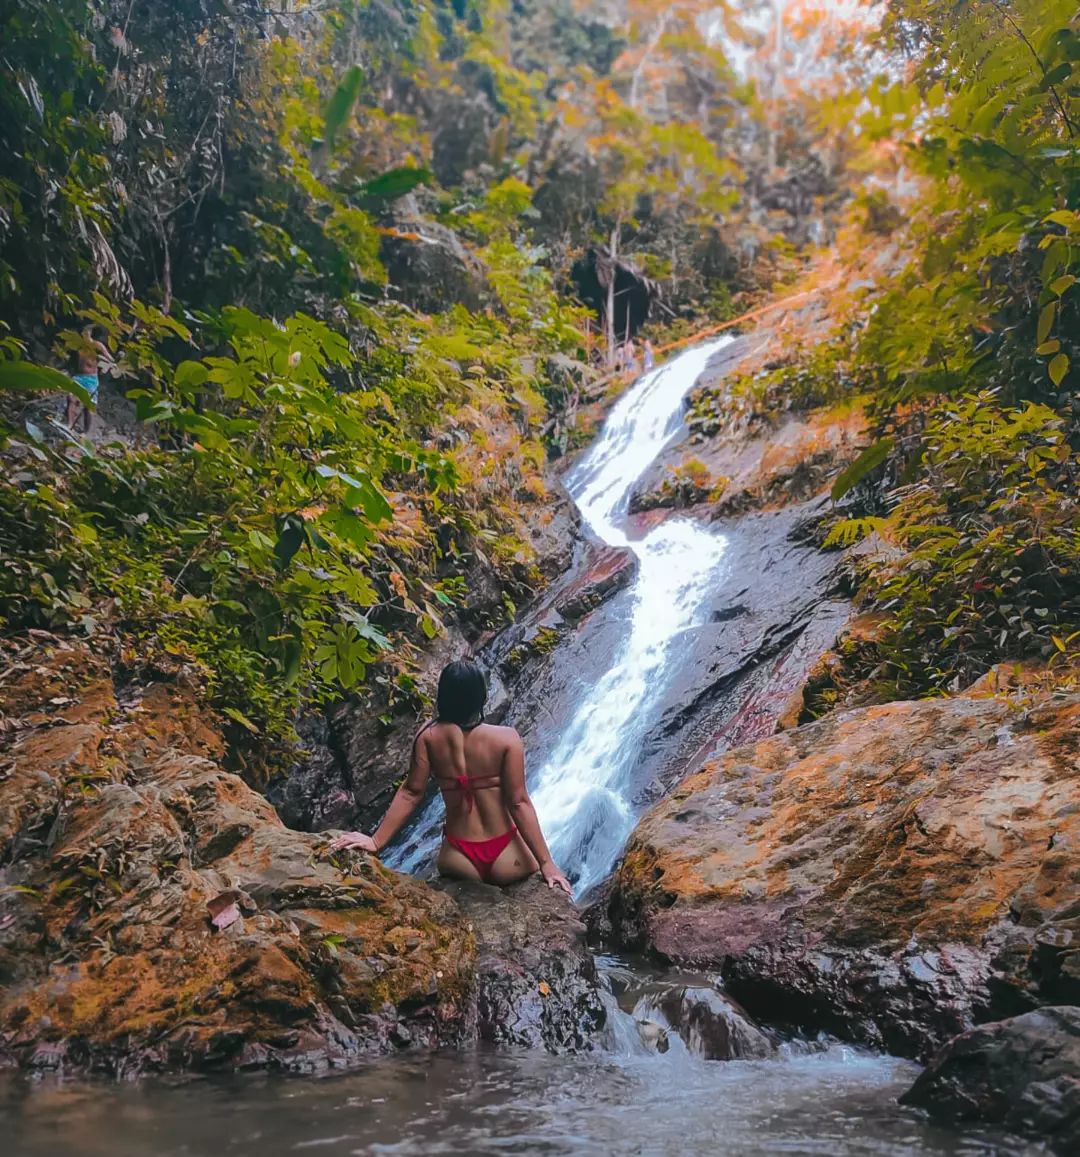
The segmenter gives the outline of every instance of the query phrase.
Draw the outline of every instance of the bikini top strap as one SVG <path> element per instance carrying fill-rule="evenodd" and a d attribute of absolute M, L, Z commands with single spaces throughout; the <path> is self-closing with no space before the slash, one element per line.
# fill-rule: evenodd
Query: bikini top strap
<path fill-rule="evenodd" d="M 501 774 L 472 777 L 467 775 L 451 777 L 436 777 L 443 791 L 460 791 L 465 804 L 466 811 L 471 811 L 475 802 L 475 794 L 477 790 L 496 788 L 501 786 L 502 779 Z"/>
<path fill-rule="evenodd" d="M 415 754 L 416 746 L 421 736 L 428 730 L 435 726 L 440 721 L 437 719 L 432 719 L 423 725 L 415 735 L 412 747 L 413 753 Z"/>

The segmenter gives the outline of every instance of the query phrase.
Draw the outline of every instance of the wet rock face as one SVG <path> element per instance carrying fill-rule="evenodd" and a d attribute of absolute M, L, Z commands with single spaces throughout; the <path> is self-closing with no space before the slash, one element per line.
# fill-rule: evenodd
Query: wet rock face
<path fill-rule="evenodd" d="M 559 615 L 567 621 L 576 622 L 595 609 L 611 595 L 630 584 L 637 569 L 637 558 L 631 549 L 597 544 L 592 547 L 587 563 L 561 591 L 554 605 Z"/>
<path fill-rule="evenodd" d="M 751 510 L 776 509 L 820 495 L 868 441 L 866 416 L 858 406 L 823 407 L 808 411 L 793 410 L 769 420 L 747 413 L 745 403 L 731 396 L 726 380 L 759 360 L 760 353 L 774 336 L 767 331 L 741 337 L 716 352 L 691 395 L 686 438 L 668 447 L 639 480 L 631 497 L 631 510 L 690 507 L 707 509 L 709 518 L 729 518 Z M 694 397 L 720 394 L 713 414 L 704 415 L 695 408 Z"/>
<path fill-rule="evenodd" d="M 535 878 L 507 890 L 464 882 L 442 883 L 439 888 L 454 899 L 477 939 L 475 1032 L 480 1040 L 495 1044 L 529 1048 L 544 1048 L 554 1053 L 574 1052 L 587 1048 L 605 1021 L 595 961 L 585 945 L 585 927 L 568 898 Z"/>
<path fill-rule="evenodd" d="M 924 1108 L 935 1118 L 950 1123 L 973 1121 L 1003 1125 L 1008 1130 L 1041 1136 L 1063 1155 L 1080 1153 L 1080 1007 L 1048 1007 L 1007 1020 L 984 1025 L 961 1034 L 941 1050 L 900 1102 Z"/>
<path fill-rule="evenodd" d="M 643 1039 L 649 1039 L 648 1025 L 658 1025 L 665 1034 L 673 1030 L 677 1033 L 692 1054 L 707 1060 L 762 1059 L 774 1055 L 776 1049 L 767 1035 L 750 1020 L 736 1003 L 711 986 L 693 986 L 662 985 L 640 999 L 633 1014 L 639 1025 L 644 1026 Z"/>
<path fill-rule="evenodd" d="M 1080 835 L 1080 696 L 1021 707 L 1005 699 L 957 699 L 893 704 L 843 713 L 724 754 L 691 776 L 641 820 L 607 902 L 615 938 L 630 947 L 652 949 L 674 962 L 717 967 L 728 990 L 754 1017 L 810 1031 L 825 1030 L 905 1055 L 923 1057 L 977 1021 L 1023 1011 L 1075 995 L 1079 964 L 1080 877 L 1075 873 Z"/>
<path fill-rule="evenodd" d="M 543 909 L 548 897 L 490 901 L 490 912 L 464 914 L 451 895 L 393 872 L 359 852 L 328 857 L 324 838 L 286 829 L 270 803 L 218 764 L 221 746 L 193 687 L 179 682 L 129 690 L 118 703 L 107 666 L 80 648 L 58 644 L 9 680 L 2 708 L 17 722 L 0 787 L 0 1065 L 134 1074 L 145 1071 L 267 1067 L 306 1072 L 401 1047 L 468 1043 L 482 1031 L 489 965 L 478 968 L 478 944 L 486 962 L 501 955 L 508 973 L 517 957 L 520 927 L 532 976 L 545 978 L 551 1009 L 529 1041 L 566 1049 L 582 1045 L 593 1022 L 586 1013 L 591 959 L 580 951 L 569 915 Z M 506 993 L 499 1020 L 525 1023 L 534 1015 L 536 986 L 523 982 Z"/>

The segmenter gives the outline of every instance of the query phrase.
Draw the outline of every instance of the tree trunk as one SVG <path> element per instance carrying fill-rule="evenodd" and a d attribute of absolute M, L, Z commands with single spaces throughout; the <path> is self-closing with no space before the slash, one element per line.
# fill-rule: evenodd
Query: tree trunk
<path fill-rule="evenodd" d="M 773 61 L 771 81 L 769 120 L 767 135 L 767 161 L 766 168 L 768 179 L 772 180 L 775 176 L 777 164 L 777 142 L 781 112 L 780 107 L 780 93 L 784 39 L 784 8 L 785 0 L 772 0 L 773 14 Z"/>
<path fill-rule="evenodd" d="M 605 324 L 607 344 L 607 364 L 609 369 L 615 368 L 616 361 L 615 300 L 616 264 L 621 221 L 617 219 L 610 236 L 609 248 L 610 268 L 610 274 L 605 312 Z"/>

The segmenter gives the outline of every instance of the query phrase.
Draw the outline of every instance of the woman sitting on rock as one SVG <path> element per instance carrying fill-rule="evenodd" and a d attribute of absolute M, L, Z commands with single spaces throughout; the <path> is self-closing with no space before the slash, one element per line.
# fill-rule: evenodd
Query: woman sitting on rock
<path fill-rule="evenodd" d="M 414 741 L 409 774 L 397 792 L 385 816 L 372 837 L 359 832 L 345 833 L 331 843 L 332 850 L 356 848 L 378 854 L 395 836 L 424 797 L 430 775 L 434 775 L 447 805 L 444 836 L 437 863 L 441 875 L 502 885 L 514 884 L 539 870 L 549 886 L 571 893 L 570 883 L 551 858 L 525 784 L 523 743 L 515 729 L 483 723 L 487 689 L 483 674 L 474 662 L 460 661 L 445 666 L 439 679 L 436 720 L 423 727 Z"/>

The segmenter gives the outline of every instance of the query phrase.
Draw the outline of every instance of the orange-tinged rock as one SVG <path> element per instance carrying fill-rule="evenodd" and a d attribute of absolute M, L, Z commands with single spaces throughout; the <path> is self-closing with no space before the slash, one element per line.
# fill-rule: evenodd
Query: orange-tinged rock
<path fill-rule="evenodd" d="M 329 854 L 325 836 L 287 830 L 269 801 L 215 761 L 222 748 L 198 702 L 196 688 L 181 680 L 126 692 L 121 706 L 93 680 L 86 701 L 67 696 L 80 721 L 66 724 L 34 705 L 34 694 L 53 693 L 59 675 L 78 661 L 69 648 L 37 663 L 30 692 L 20 683 L 20 720 L 10 772 L 0 782 L 0 1064 L 131 1074 L 150 1070 L 270 1067 L 308 1071 L 400 1047 L 463 1043 L 495 1032 L 494 994 L 508 976 L 520 979 L 498 1016 L 526 1026 L 515 1039 L 561 1049 L 580 1047 L 603 1019 L 591 957 L 583 948 L 583 927 L 567 919 L 567 901 L 541 885 L 510 903 L 515 921 L 492 909 L 481 967 L 473 914 L 443 891 L 391 871 L 361 852 Z M 532 1000 L 538 975 L 561 978 L 543 1018 L 536 1019 Z"/>
<path fill-rule="evenodd" d="M 468 1031 L 474 941 L 454 903 L 421 882 L 397 875 L 359 853 L 329 859 L 324 837 L 286 830 L 269 802 L 210 758 L 222 750 L 191 687 L 180 682 L 147 688 L 119 709 L 111 695 L 76 701 L 80 723 L 54 722 L 43 710 L 20 712 L 26 726 L 13 745 L 14 769 L 0 789 L 0 1062 L 124 1071 L 184 1067 L 321 1067 L 409 1042 L 433 1044 L 458 1039 Z M 236 896 L 239 918 L 215 929 L 208 905 L 225 892 Z M 45 659 L 35 686 L 53 691 Z"/>
<path fill-rule="evenodd" d="M 1071 982 L 1071 948 L 1046 946 L 1047 932 L 1080 898 L 1080 696 L 1023 707 L 1006 699 L 956 699 L 888 704 L 839 714 L 723 755 L 690 777 L 643 819 L 632 838 L 613 893 L 612 918 L 623 939 L 682 962 L 720 966 L 734 995 L 754 1016 L 831 1030 L 918 1056 L 979 1018 L 1056 999 Z"/>

